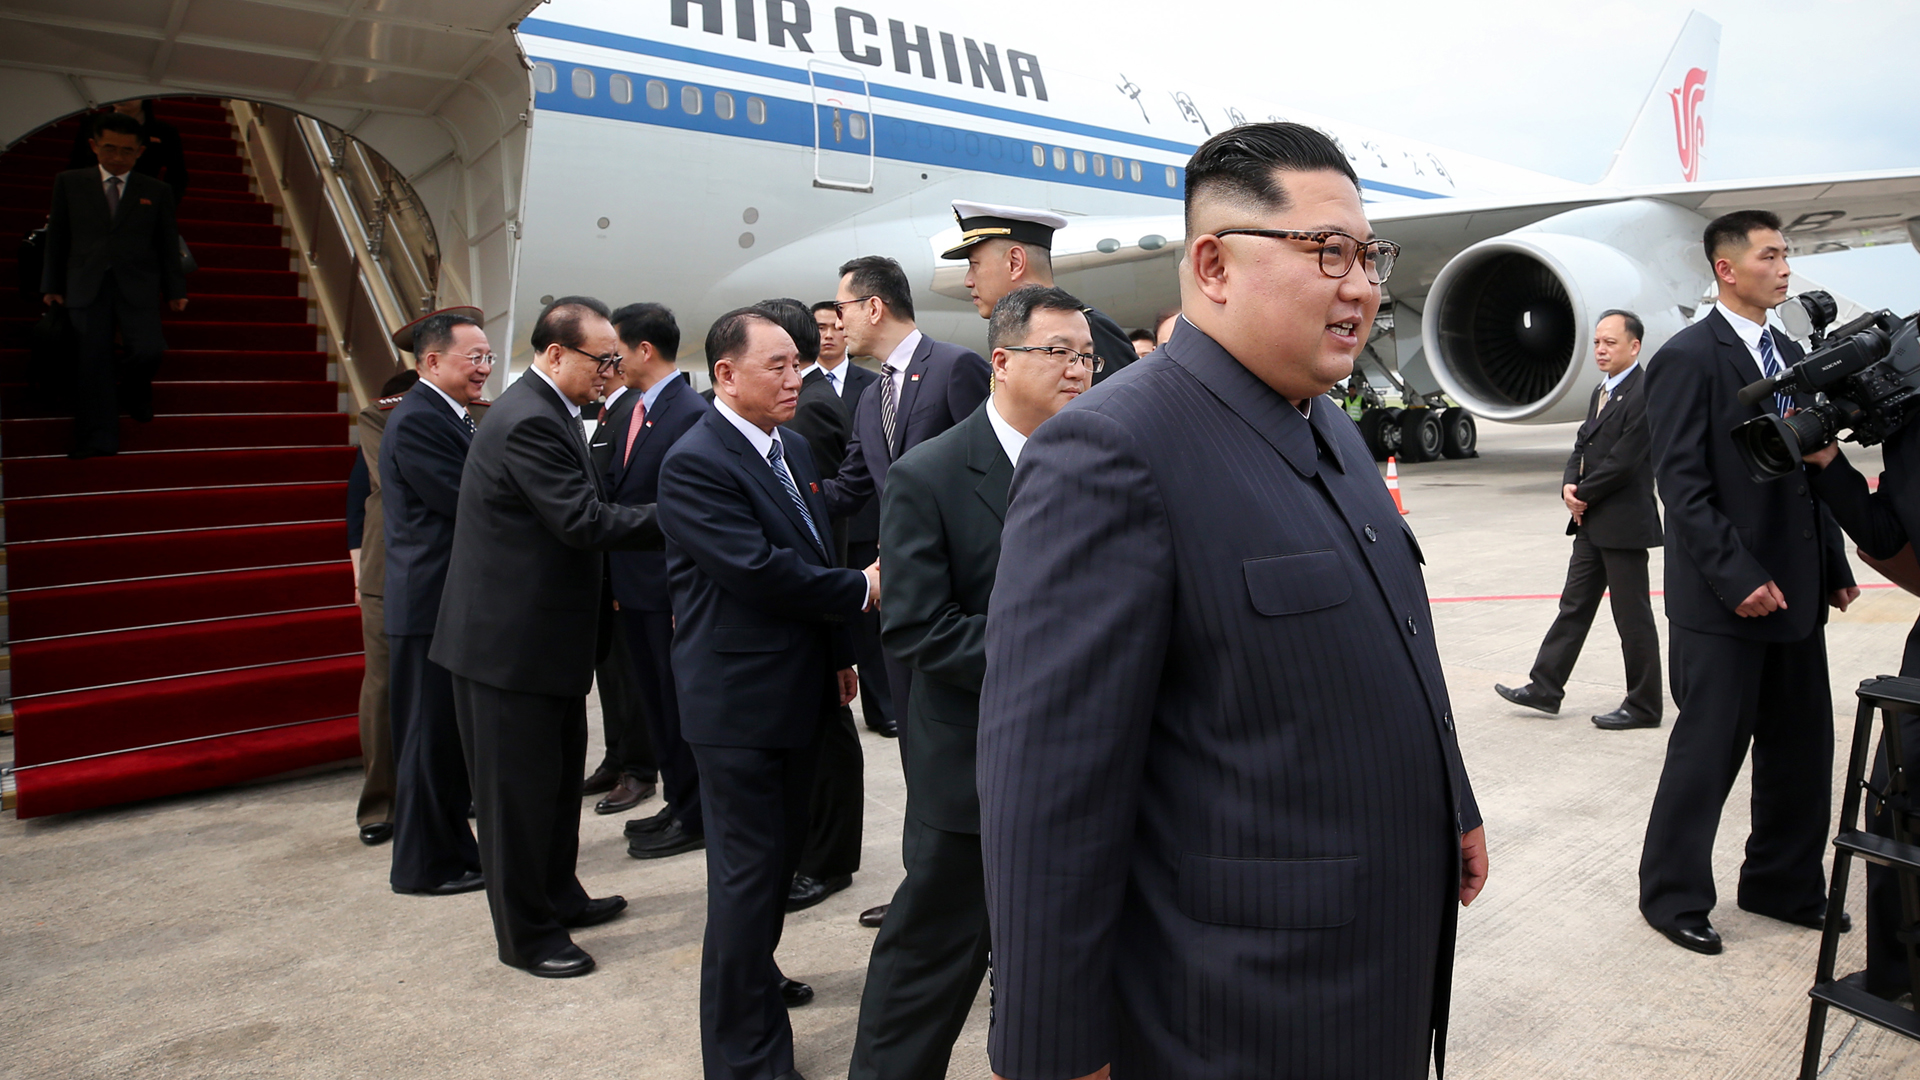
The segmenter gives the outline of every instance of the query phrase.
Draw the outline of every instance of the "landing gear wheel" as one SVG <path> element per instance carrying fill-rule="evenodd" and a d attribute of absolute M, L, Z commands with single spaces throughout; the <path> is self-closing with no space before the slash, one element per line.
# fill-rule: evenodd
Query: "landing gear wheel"
<path fill-rule="evenodd" d="M 1426 462 L 1437 459 L 1441 455 L 1444 439 L 1441 421 L 1436 409 L 1407 409 L 1400 419 L 1399 428 L 1401 435 L 1400 460 L 1412 463 Z"/>
<path fill-rule="evenodd" d="M 1402 449 L 1402 441 L 1401 418 L 1405 410 L 1398 407 L 1384 407 L 1377 410 L 1381 418 L 1378 440 L 1376 448 L 1376 460 L 1385 461 L 1388 457 L 1401 455 Z"/>
<path fill-rule="evenodd" d="M 1385 461 L 1387 454 L 1381 441 L 1385 418 L 1383 409 L 1365 409 L 1358 421 L 1359 432 L 1368 450 L 1377 461 Z"/>
<path fill-rule="evenodd" d="M 1477 426 L 1473 415 L 1465 409 L 1457 406 L 1443 410 L 1440 417 L 1443 434 L 1442 454 L 1447 458 L 1456 459 L 1477 457 Z"/>

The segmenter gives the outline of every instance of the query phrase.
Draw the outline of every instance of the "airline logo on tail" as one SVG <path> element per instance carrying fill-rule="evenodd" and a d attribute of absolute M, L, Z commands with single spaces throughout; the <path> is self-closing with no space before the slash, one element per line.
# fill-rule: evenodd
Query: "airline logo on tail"
<path fill-rule="evenodd" d="M 1684 178 L 1688 182 L 1694 182 L 1698 178 L 1703 148 L 1705 123 L 1698 110 L 1705 99 L 1707 72 L 1700 68 L 1692 68 L 1687 73 L 1681 87 L 1669 91 L 1674 120 L 1677 148 Z"/>

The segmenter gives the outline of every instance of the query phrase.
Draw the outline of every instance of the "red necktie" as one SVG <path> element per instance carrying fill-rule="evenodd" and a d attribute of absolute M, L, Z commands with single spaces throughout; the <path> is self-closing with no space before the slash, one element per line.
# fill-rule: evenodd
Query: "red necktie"
<path fill-rule="evenodd" d="M 637 401 L 630 422 L 629 432 L 625 447 L 622 461 L 623 469 L 630 461 L 631 455 L 638 435 L 645 422 L 645 406 L 643 401 Z"/>

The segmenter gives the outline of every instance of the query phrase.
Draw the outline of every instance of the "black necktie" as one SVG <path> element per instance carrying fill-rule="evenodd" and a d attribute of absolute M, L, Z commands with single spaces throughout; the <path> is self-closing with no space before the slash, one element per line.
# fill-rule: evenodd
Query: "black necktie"
<path fill-rule="evenodd" d="M 782 463 L 782 444 L 776 439 L 768 451 L 767 460 L 799 512 L 816 544 L 820 544 L 820 538 L 810 513 L 794 479 Z"/>
<path fill-rule="evenodd" d="M 121 198 L 121 186 L 123 182 L 122 178 L 117 176 L 110 176 L 106 183 L 107 191 L 107 199 L 110 218 L 117 216 L 117 211 Z"/>

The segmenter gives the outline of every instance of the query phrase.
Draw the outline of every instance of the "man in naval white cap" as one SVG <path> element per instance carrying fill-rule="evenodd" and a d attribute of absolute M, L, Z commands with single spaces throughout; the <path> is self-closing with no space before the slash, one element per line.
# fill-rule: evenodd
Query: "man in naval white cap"
<path fill-rule="evenodd" d="M 990 318 L 996 303 L 1013 290 L 1028 285 L 1054 286 L 1050 249 L 1055 231 L 1068 225 L 1066 218 L 1054 212 L 957 200 L 951 204 L 962 234 L 958 243 L 941 254 L 944 259 L 966 259 L 970 267 L 965 279 L 971 300 L 983 319 Z M 1093 376 L 1096 384 L 1134 360 L 1137 355 L 1124 329 L 1106 315 L 1089 306 L 1085 311 L 1092 331 L 1095 354 L 1105 361 L 1101 371 Z"/>

